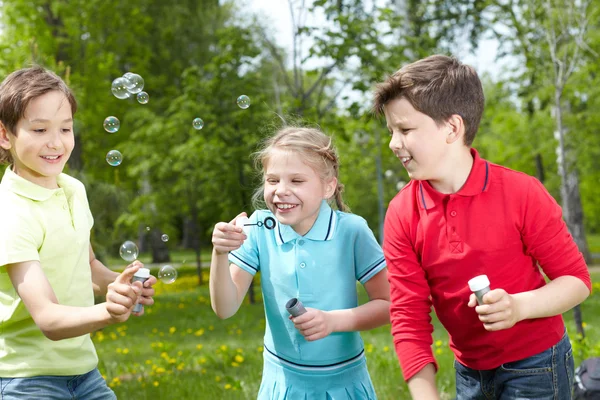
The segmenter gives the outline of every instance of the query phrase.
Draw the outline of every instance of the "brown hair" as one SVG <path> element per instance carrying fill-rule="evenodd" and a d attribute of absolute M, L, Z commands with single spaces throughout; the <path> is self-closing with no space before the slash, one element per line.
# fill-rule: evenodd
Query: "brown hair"
<path fill-rule="evenodd" d="M 323 180 L 334 178 L 338 179 L 337 186 L 333 194 L 337 208 L 341 211 L 350 212 L 348 206 L 343 202 L 342 193 L 344 189 L 344 185 L 339 182 L 339 159 L 336 149 L 333 147 L 331 138 L 319 130 L 314 128 L 294 127 L 284 127 L 278 131 L 275 135 L 267 139 L 264 143 L 262 149 L 255 154 L 255 163 L 257 168 L 263 173 L 268 163 L 273 149 L 284 149 L 295 153 L 301 155 L 303 161 L 317 172 Z M 255 191 L 252 200 L 256 209 L 265 208 L 263 199 L 264 183 Z"/>
<path fill-rule="evenodd" d="M 71 106 L 72 113 L 75 114 L 78 105 L 72 92 L 61 78 L 53 72 L 38 65 L 22 69 L 15 71 L 8 75 L 0 85 L 0 120 L 9 134 L 16 135 L 16 128 L 19 121 L 23 118 L 28 105 L 34 99 L 48 92 L 56 90 L 64 93 Z M 0 147 L 0 163 L 12 163 L 12 158 L 9 151 Z"/>
<path fill-rule="evenodd" d="M 485 101 L 481 82 L 475 70 L 470 66 L 460 63 L 456 58 L 443 55 L 433 55 L 407 65 L 403 67 L 377 86 L 374 95 L 374 112 L 381 115 L 386 105 L 391 101 L 398 98 L 406 98 L 416 110 L 429 116 L 439 125 L 445 122 L 454 114 L 461 116 L 465 125 L 465 145 L 470 146 L 475 138 L 483 112 Z"/>

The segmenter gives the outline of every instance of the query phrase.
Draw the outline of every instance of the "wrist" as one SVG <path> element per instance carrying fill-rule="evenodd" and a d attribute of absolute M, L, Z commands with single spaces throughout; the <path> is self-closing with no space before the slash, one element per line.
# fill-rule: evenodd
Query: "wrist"
<path fill-rule="evenodd" d="M 332 333 L 334 332 L 338 332 L 342 331 L 342 327 L 340 325 L 340 319 L 339 312 L 335 312 L 338 310 L 335 310 L 331 311 L 324 311 L 328 320 L 330 328 Z"/>
<path fill-rule="evenodd" d="M 529 305 L 530 303 L 526 297 L 526 292 L 521 293 L 517 293 L 512 295 L 516 305 L 517 317 L 517 322 L 519 322 L 530 318 L 530 314 Z"/>

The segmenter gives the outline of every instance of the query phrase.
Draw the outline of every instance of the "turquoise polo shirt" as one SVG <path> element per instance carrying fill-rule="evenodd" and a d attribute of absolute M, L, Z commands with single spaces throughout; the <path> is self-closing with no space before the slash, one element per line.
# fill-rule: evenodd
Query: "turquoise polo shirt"
<path fill-rule="evenodd" d="M 6 170 L 0 185 L 0 377 L 29 377 L 45 375 L 78 375 L 87 373 L 97 367 L 98 359 L 89 334 L 58 341 L 53 341 L 45 337 L 33 320 L 11 282 L 5 265 L 32 260 L 38 260 L 60 304 L 81 307 L 94 306 L 94 301 L 89 254 L 90 232 L 93 222 L 84 186 L 81 182 L 65 174 L 57 176 L 59 188 L 51 190 L 35 184 L 15 174 L 9 166 Z"/>
<path fill-rule="evenodd" d="M 335 332 L 324 338 L 313 342 L 306 341 L 290 320 L 285 305 L 289 299 L 296 297 L 306 306 L 326 311 L 358 307 L 357 281 L 363 284 L 386 267 L 382 250 L 364 219 L 356 215 L 332 210 L 327 202 L 323 201 L 316 221 L 310 231 L 303 236 L 296 233 L 291 226 L 276 223 L 274 229 L 253 226 L 243 246 L 229 254 L 229 261 L 253 275 L 260 271 L 264 304 L 266 316 L 265 351 L 285 361 L 304 366 L 330 366 L 350 360 L 363 353 L 363 343 L 359 332 Z M 250 218 L 250 223 L 264 222 L 267 217 L 275 218 L 269 210 L 258 210 Z"/>

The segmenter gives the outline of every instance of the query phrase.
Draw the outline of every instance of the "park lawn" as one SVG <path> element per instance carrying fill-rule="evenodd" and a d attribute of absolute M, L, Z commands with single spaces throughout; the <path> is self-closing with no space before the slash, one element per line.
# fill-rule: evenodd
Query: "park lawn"
<path fill-rule="evenodd" d="M 183 271 L 173 285 L 157 284 L 156 303 L 147 309 L 143 317 L 130 319 L 127 323 L 108 327 L 92 335 L 101 361 L 98 368 L 120 399 L 132 400 L 143 399 L 255 399 L 261 379 L 262 361 L 262 338 L 264 331 L 264 314 L 259 294 L 258 304 L 250 305 L 246 300 L 236 315 L 228 320 L 219 320 L 211 310 L 207 285 L 198 288 L 195 271 Z M 369 370 L 379 399 L 409 399 L 408 391 L 400 373 L 388 326 L 362 333 L 365 344 Z M 585 357 L 600 351 L 600 316 L 596 311 L 600 305 L 600 284 L 596 283 L 593 294 L 582 306 L 587 338 L 583 345 L 575 341 L 575 329 L 571 311 L 565 317 L 575 350 L 576 365 Z M 454 395 L 454 382 L 453 357 L 449 349 L 447 334 L 434 316 L 434 350 L 440 369 L 437 375 L 437 383 L 443 399 L 451 399 Z M 594 273 L 594 282 L 600 278 L 600 273 Z M 367 298 L 361 290 L 362 302 Z"/>

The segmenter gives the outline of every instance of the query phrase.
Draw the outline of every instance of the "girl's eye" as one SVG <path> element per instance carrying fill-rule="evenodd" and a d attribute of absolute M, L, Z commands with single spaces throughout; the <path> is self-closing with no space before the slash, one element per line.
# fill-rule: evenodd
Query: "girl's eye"
<path fill-rule="evenodd" d="M 33 131 L 36 133 L 44 133 L 45 131 L 45 129 L 34 129 Z"/>
<path fill-rule="evenodd" d="M 296 183 L 301 183 L 305 181 L 300 180 L 294 180 L 291 182 Z"/>
<path fill-rule="evenodd" d="M 278 182 L 277 180 L 273 179 L 267 179 L 267 182 L 271 184 L 274 184 Z"/>
<path fill-rule="evenodd" d="M 410 128 L 408 129 L 403 129 L 401 130 L 402 134 L 406 134 L 413 130 L 414 129 Z"/>
<path fill-rule="evenodd" d="M 69 128 L 65 128 L 61 130 L 65 133 L 71 132 L 71 129 Z"/>

